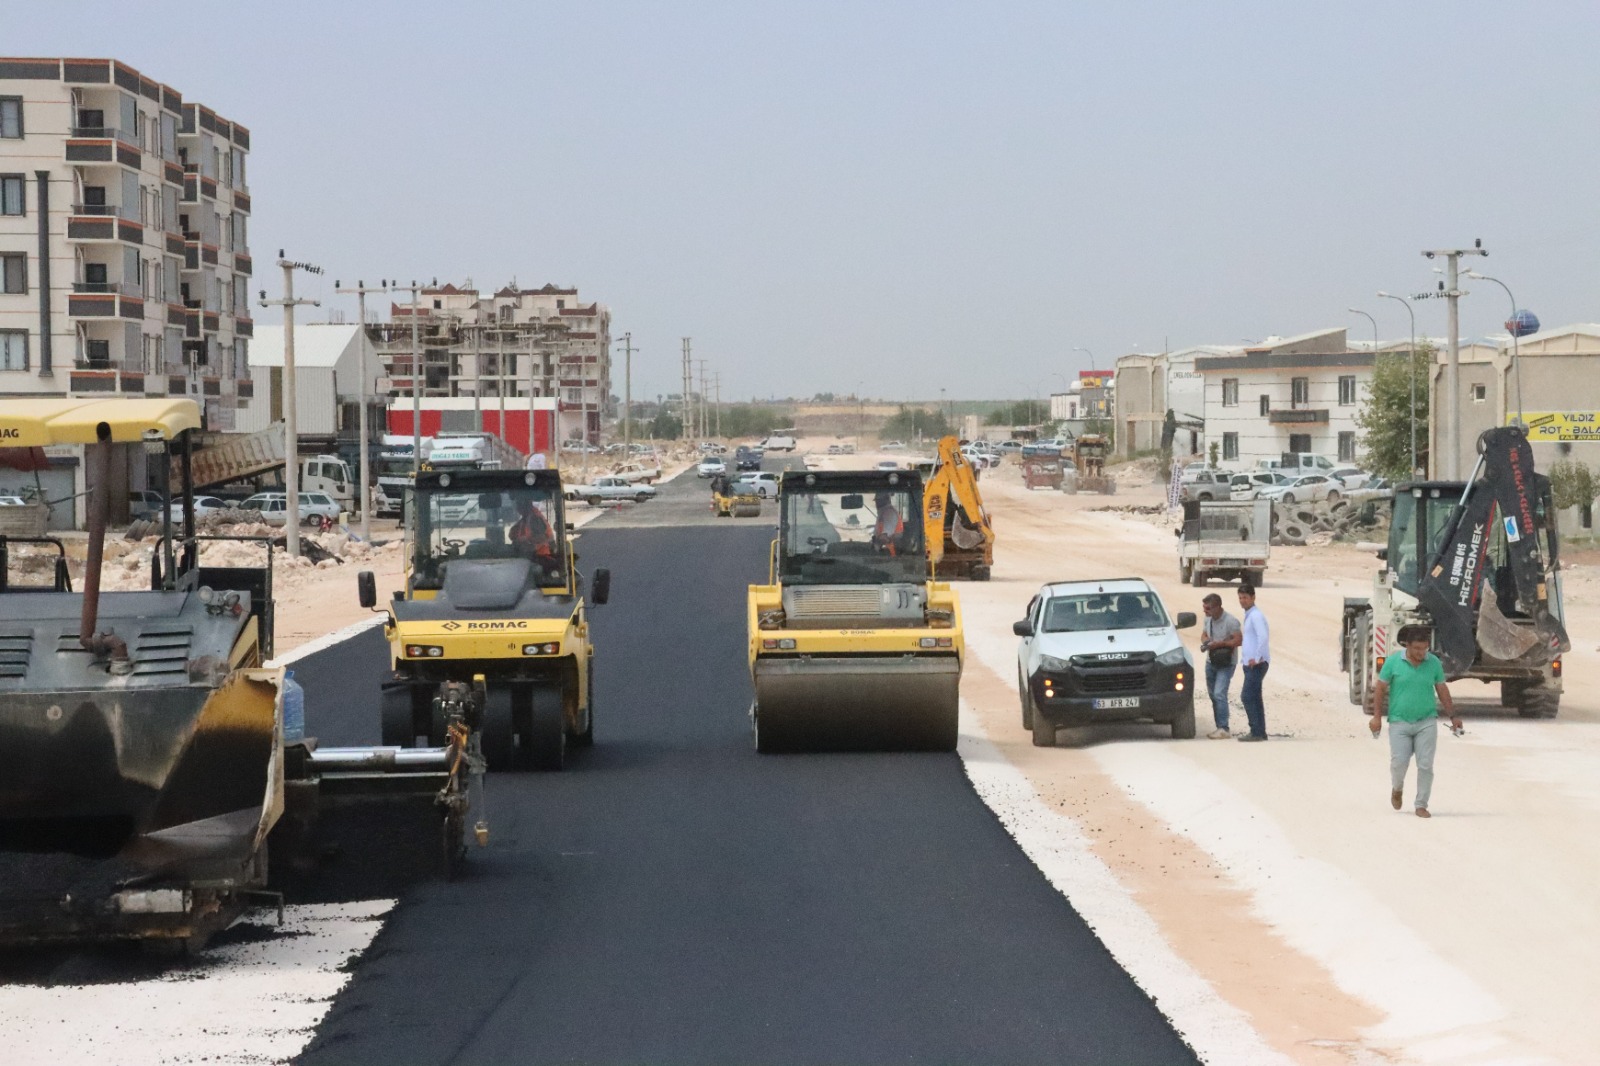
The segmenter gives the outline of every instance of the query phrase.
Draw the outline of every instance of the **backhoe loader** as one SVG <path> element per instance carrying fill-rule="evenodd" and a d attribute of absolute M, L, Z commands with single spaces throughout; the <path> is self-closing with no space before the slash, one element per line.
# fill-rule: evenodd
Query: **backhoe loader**
<path fill-rule="evenodd" d="M 978 490 L 977 476 L 970 462 L 962 452 L 956 437 L 948 436 L 940 440 L 935 463 L 924 488 L 924 514 L 926 543 L 935 578 L 988 580 L 993 566 L 994 531 Z"/>
<path fill-rule="evenodd" d="M 949 584 L 933 581 L 922 526 L 923 491 L 919 474 L 909 471 L 787 471 L 778 491 L 779 534 L 771 549 L 769 583 L 750 586 L 748 600 L 749 661 L 754 685 L 752 716 L 758 752 L 816 750 L 953 750 L 957 742 L 958 689 L 964 651 L 959 601 Z"/>
<path fill-rule="evenodd" d="M 1524 429 L 1511 426 L 1484 431 L 1479 440 L 1477 466 L 1466 482 L 1415 481 L 1396 488 L 1389 537 L 1370 597 L 1345 599 L 1341 654 L 1351 702 L 1365 708 L 1371 701 L 1376 678 L 1387 656 L 1402 652 L 1397 635 L 1402 626 L 1419 624 L 1431 628 L 1433 648 L 1451 681 L 1466 677 L 1500 685 L 1501 704 L 1526 717 L 1555 717 L 1562 690 L 1562 654 L 1571 648 L 1562 620 L 1558 532 L 1549 479 L 1536 473 Z"/>
<path fill-rule="evenodd" d="M 454 692 L 481 717 L 482 749 L 490 769 L 563 769 L 569 747 L 593 744 L 593 656 L 582 581 L 565 520 L 562 484 L 557 470 L 422 470 L 406 499 L 406 587 L 392 593 L 385 632 L 391 648 L 392 676 L 383 688 L 383 743 L 405 747 L 440 743 L 445 736 L 447 695 Z M 373 575 L 364 571 L 358 578 L 361 604 L 373 608 L 377 599 Z M 610 574 L 597 569 L 590 592 L 596 605 L 607 602 Z"/>
<path fill-rule="evenodd" d="M 282 670 L 267 664 L 273 652 L 272 540 L 199 536 L 194 523 L 190 434 L 200 426 L 200 407 L 191 399 L 0 399 L 0 440 L 17 447 L 83 445 L 89 490 L 87 559 L 81 592 L 73 591 L 64 546 L 53 538 L 0 538 L 0 700 L 0 944 L 129 939 L 195 951 L 247 909 L 270 899 L 269 854 L 297 862 L 294 843 L 311 843 L 322 816 L 347 798 L 420 796 L 441 818 L 448 861 L 462 850 L 475 746 L 465 722 L 452 722 L 450 741 L 437 750 L 417 753 L 402 770 L 383 749 L 318 750 L 313 739 L 285 744 L 282 728 Z M 136 448 L 135 458 L 162 466 L 162 535 L 152 553 L 149 590 L 103 591 L 101 573 L 112 489 L 114 449 Z M 263 565 L 217 567 L 200 561 L 204 541 L 249 540 L 263 549 Z M 55 549 L 50 582 L 31 586 L 8 572 L 23 554 Z M 278 834 L 288 817 L 295 830 Z"/>

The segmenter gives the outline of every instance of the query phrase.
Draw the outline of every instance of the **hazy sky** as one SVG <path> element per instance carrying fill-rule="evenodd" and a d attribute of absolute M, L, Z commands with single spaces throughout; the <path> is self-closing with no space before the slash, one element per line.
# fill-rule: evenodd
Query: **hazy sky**
<path fill-rule="evenodd" d="M 724 398 L 857 390 L 872 396 L 1022 397 L 1060 389 L 1062 374 L 1124 353 L 1349 325 L 1355 338 L 1371 336 L 1350 305 L 1375 313 L 1386 339 L 1406 335 L 1404 309 L 1372 294 L 1435 288 L 1422 248 L 1486 243 L 1487 263 L 1547 325 L 1600 320 L 1600 3 L 1574 2 L 1178 3 L 532 3 L 118 3 L 0 0 L 0 52 L 117 58 L 251 128 L 256 278 L 278 296 L 275 250 L 326 266 L 329 297 L 334 277 L 573 283 L 613 307 L 615 331 L 634 333 L 636 396 L 675 389 L 681 335 L 722 374 Z M 1496 331 L 1510 309 L 1500 289 L 1481 282 L 1463 303 L 1464 335 Z M 1443 302 L 1417 304 L 1419 332 L 1443 333 Z"/>

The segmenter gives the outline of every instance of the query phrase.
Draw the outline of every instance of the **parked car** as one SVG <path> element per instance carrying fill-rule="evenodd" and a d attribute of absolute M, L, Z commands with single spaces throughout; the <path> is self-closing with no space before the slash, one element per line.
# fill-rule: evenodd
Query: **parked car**
<path fill-rule="evenodd" d="M 163 506 L 161 493 L 152 490 L 137 490 L 129 492 L 130 519 L 135 520 L 148 520 L 160 516 Z"/>
<path fill-rule="evenodd" d="M 698 444 L 698 449 L 700 453 L 706 455 L 719 456 L 725 454 L 727 450 L 725 446 L 719 443 L 710 441 L 703 441 Z"/>
<path fill-rule="evenodd" d="M 1021 452 L 1022 448 L 1021 442 L 1013 440 L 1009 440 L 997 443 L 996 450 L 1002 454 L 1016 454 Z"/>
<path fill-rule="evenodd" d="M 881 450 L 904 450 L 908 446 L 902 441 L 896 440 L 892 440 L 881 444 Z"/>
<path fill-rule="evenodd" d="M 1347 489 L 1360 488 L 1372 480 L 1372 476 L 1369 472 L 1353 466 L 1347 466 L 1334 469 L 1327 473 L 1329 477 L 1339 482 Z"/>
<path fill-rule="evenodd" d="M 701 461 L 697 467 L 697 477 L 706 479 L 725 474 L 727 470 L 726 463 L 720 457 L 711 456 Z"/>
<path fill-rule="evenodd" d="M 1340 484 L 1323 474 L 1305 474 L 1274 485 L 1265 487 L 1258 491 L 1258 497 L 1286 503 L 1311 502 L 1322 500 L 1337 500 L 1343 495 Z"/>
<path fill-rule="evenodd" d="M 1053 747 L 1057 728 L 1111 721 L 1146 720 L 1169 726 L 1174 738 L 1187 739 L 1195 736 L 1194 697 L 1197 679 L 1194 664 L 1176 631 L 1196 625 L 1194 613 L 1182 612 L 1173 620 L 1155 592 L 1142 578 L 1064 582 L 1046 585 L 1030 600 L 1025 617 L 1012 626 L 1020 640 L 1017 652 L 1017 674 L 1023 726 L 1031 730 L 1035 746 Z"/>
<path fill-rule="evenodd" d="M 1180 481 L 1180 496 L 1183 501 L 1210 501 L 1230 498 L 1230 475 L 1226 472 L 1209 469 L 1203 469 Z"/>
<path fill-rule="evenodd" d="M 328 525 L 338 521 L 340 510 L 339 505 L 327 494 L 319 492 L 298 492 L 299 518 L 300 523 Z M 253 495 L 240 503 L 240 509 L 258 511 L 262 522 L 277 525 L 285 524 L 288 510 L 287 494 L 282 492 L 266 492 Z"/>
<path fill-rule="evenodd" d="M 876 465 L 876 469 L 882 471 L 892 471 L 901 469 L 900 465 L 896 460 L 888 459 L 879 461 Z"/>
<path fill-rule="evenodd" d="M 1344 497 L 1354 503 L 1365 503 L 1370 501 L 1388 499 L 1394 495 L 1394 487 L 1388 478 L 1377 477 L 1370 480 L 1360 487 L 1347 490 Z"/>
<path fill-rule="evenodd" d="M 235 505 L 214 496 L 205 495 L 194 497 L 194 513 L 197 518 L 231 508 Z M 182 500 L 175 500 L 171 505 L 171 512 L 174 522 L 181 521 L 183 513 Z"/>
<path fill-rule="evenodd" d="M 740 474 L 731 482 L 730 489 L 736 495 L 756 494 L 763 499 L 775 498 L 778 492 L 779 474 L 771 472 L 756 471 Z"/>
<path fill-rule="evenodd" d="M 593 506 L 610 501 L 632 500 L 641 504 L 657 496 L 657 490 L 650 484 L 630 481 L 620 475 L 609 475 L 596 478 L 593 483 L 565 486 L 564 493 L 568 500 L 583 500 Z"/>
<path fill-rule="evenodd" d="M 1260 489 L 1285 483 L 1291 479 L 1274 471 L 1254 471 L 1249 473 L 1231 475 L 1230 481 L 1230 498 L 1234 500 L 1248 500 L 1256 498 Z"/>

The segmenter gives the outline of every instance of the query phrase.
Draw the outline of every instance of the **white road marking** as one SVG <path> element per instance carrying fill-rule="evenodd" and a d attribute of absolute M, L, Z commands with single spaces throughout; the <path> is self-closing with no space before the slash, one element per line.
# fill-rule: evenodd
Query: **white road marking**
<path fill-rule="evenodd" d="M 287 666 L 301 659 L 325 650 L 339 643 L 366 631 L 383 625 L 388 617 L 387 612 L 383 612 L 302 644 L 287 652 L 268 661 L 266 666 L 271 667 Z"/>
<path fill-rule="evenodd" d="M 350 979 L 345 965 L 369 946 L 396 901 L 380 900 L 354 903 L 286 907 L 284 926 L 259 940 L 211 948 L 193 966 L 177 967 L 162 977 L 131 982 L 49 987 L 18 985 L 0 987 L 0 1046 L 7 1066 L 149 1066 L 196 1063 L 261 1065 L 287 1062 L 305 1048 L 336 995 Z M 270 913 L 257 921 L 275 922 Z"/>
<path fill-rule="evenodd" d="M 1143 989 L 1204 1062 L 1244 1066 L 1287 1063 L 1292 1061 L 1266 1044 L 1241 1011 L 1226 1000 L 1166 943 L 1156 924 L 1095 854 L 1077 822 L 1046 805 L 1028 779 L 991 744 L 971 707 L 963 699 L 959 753 L 977 793 L 1048 880 L 1071 901 L 1074 908 L 1137 985 Z"/>

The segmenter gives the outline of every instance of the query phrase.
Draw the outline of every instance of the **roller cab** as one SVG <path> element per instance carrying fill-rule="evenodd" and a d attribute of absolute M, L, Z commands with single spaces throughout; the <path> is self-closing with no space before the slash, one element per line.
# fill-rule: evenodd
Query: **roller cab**
<path fill-rule="evenodd" d="M 957 740 L 958 692 L 963 650 L 959 600 L 950 585 L 932 580 L 924 540 L 922 481 L 916 473 L 900 471 L 785 472 L 779 490 L 779 536 L 773 545 L 769 583 L 750 587 L 748 602 L 749 657 L 755 694 L 752 710 L 757 750 L 764 752 L 811 750 L 953 750 Z"/>
<path fill-rule="evenodd" d="M 394 668 L 383 695 L 383 743 L 403 748 L 444 744 L 448 686 L 466 686 L 468 701 L 480 701 L 482 749 L 491 769 L 562 769 L 569 744 L 586 745 L 593 740 L 593 657 L 583 584 L 565 522 L 563 492 L 558 472 L 507 470 L 422 471 L 408 500 L 406 585 L 389 602 L 387 632 Z M 595 603 L 604 602 L 610 575 L 597 570 L 591 592 Z M 363 602 L 376 601 L 369 578 L 363 577 Z"/>

